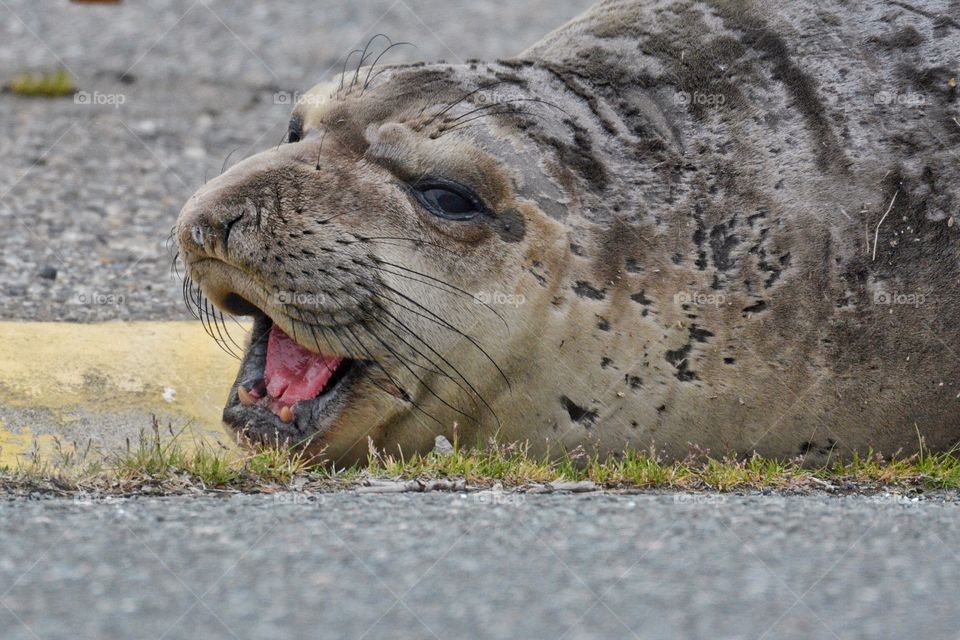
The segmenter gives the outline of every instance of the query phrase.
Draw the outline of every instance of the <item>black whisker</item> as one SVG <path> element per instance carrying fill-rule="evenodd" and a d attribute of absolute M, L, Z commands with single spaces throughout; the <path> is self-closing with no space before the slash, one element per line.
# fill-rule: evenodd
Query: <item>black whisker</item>
<path fill-rule="evenodd" d="M 423 125 L 424 127 L 432 123 L 439 117 L 444 115 L 453 108 L 471 96 L 480 91 L 502 84 L 505 81 L 496 81 L 478 87 L 471 91 L 465 94 L 455 101 L 452 102 L 429 118 Z"/>
<path fill-rule="evenodd" d="M 223 162 L 219 175 L 223 174 L 226 168 L 226 166 L 230 158 L 236 151 L 240 149 L 240 147 L 237 147 L 228 153 L 228 154 Z"/>
<path fill-rule="evenodd" d="M 188 310 L 193 317 L 198 320 L 200 319 L 196 309 L 196 305 L 192 300 L 191 291 L 193 284 L 188 276 L 184 281 L 184 284 L 182 293 L 184 302 Z"/>
<path fill-rule="evenodd" d="M 405 241 L 411 242 L 417 245 L 431 246 L 448 252 L 454 255 L 461 255 L 449 247 L 446 247 L 438 243 L 427 241 L 421 238 L 415 238 L 395 236 L 359 236 L 360 240 L 365 242 L 370 241 L 390 240 Z M 392 245 L 396 247 L 401 245 Z"/>
<path fill-rule="evenodd" d="M 346 353 L 351 353 L 355 351 L 347 347 L 336 328 L 346 328 L 350 333 L 354 342 L 359 346 L 363 352 L 367 354 L 369 363 L 378 368 L 397 389 L 404 393 L 405 399 L 416 409 L 442 426 L 439 420 L 430 413 L 426 411 L 403 391 L 400 385 L 395 379 L 372 354 L 352 331 L 347 327 L 328 327 L 341 346 L 342 351 Z M 371 378 L 367 377 L 368 381 L 388 395 L 395 396 L 390 391 Z M 323 327 L 319 325 L 315 313 L 311 311 L 310 314 L 314 317 L 313 324 L 319 326 L 323 332 Z M 302 316 L 297 310 L 303 323 Z"/>
<path fill-rule="evenodd" d="M 340 92 L 344 87 L 344 82 L 345 72 L 350 59 L 354 53 L 363 53 L 360 49 L 355 49 L 349 52 L 344 61 L 340 77 L 340 81 L 338 89 L 336 95 L 339 100 Z"/>
<path fill-rule="evenodd" d="M 217 311 L 219 315 L 221 324 L 223 328 L 224 333 L 232 344 L 235 347 L 242 353 L 244 352 L 244 348 L 239 344 L 235 340 L 230 332 L 225 319 L 224 315 L 221 311 Z M 231 319 L 235 320 L 231 315 Z"/>
<path fill-rule="evenodd" d="M 383 33 L 378 33 L 371 37 L 363 49 L 360 60 L 357 65 L 353 78 L 350 85 L 350 89 L 355 86 L 359 78 L 359 71 L 367 57 L 367 52 L 372 43 L 378 38 L 382 37 L 386 39 L 388 43 L 392 43 L 391 39 Z"/>
<path fill-rule="evenodd" d="M 407 363 L 407 359 L 402 357 L 386 342 L 375 332 L 371 330 L 366 324 L 361 327 L 376 339 L 400 364 L 405 369 L 433 396 L 444 405 L 453 411 L 472 421 L 477 422 L 478 418 L 466 413 L 443 398 L 419 376 L 414 371 Z M 349 326 L 345 328 L 353 335 L 355 335 Z M 448 379 L 454 380 L 448 376 Z"/>
<path fill-rule="evenodd" d="M 498 111 L 489 111 L 472 117 L 462 121 L 450 127 L 442 126 L 439 133 L 442 135 L 458 129 L 470 122 L 483 118 L 496 116 L 500 115 L 517 114 L 525 115 L 529 116 L 530 114 L 514 108 L 506 107 Z"/>
<path fill-rule="evenodd" d="M 394 47 L 406 45 L 416 48 L 416 46 L 409 42 L 399 42 L 395 43 L 392 43 L 381 52 L 370 66 L 364 82 L 362 88 L 360 95 L 361 97 L 368 86 L 370 81 L 372 72 L 383 55 L 384 55 Z"/>
<path fill-rule="evenodd" d="M 318 172 L 320 169 L 320 160 L 322 152 L 323 145 L 328 129 L 324 128 L 323 132 L 322 132 L 318 150 L 317 158 L 315 168 Z"/>
<path fill-rule="evenodd" d="M 500 102 L 496 102 L 476 108 L 449 120 L 445 120 L 445 124 L 455 123 L 465 117 L 482 110 L 492 108 L 497 106 L 517 103 L 522 102 L 531 102 L 548 106 L 559 110 L 570 118 L 570 114 L 559 106 L 551 102 L 536 98 L 517 98 L 515 99 L 507 100 Z"/>
<path fill-rule="evenodd" d="M 423 311 L 426 315 L 403 305 L 403 304 L 385 296 L 382 296 L 392 303 L 406 310 L 447 329 L 459 335 L 468 341 L 483 354 L 488 361 L 494 366 L 507 385 L 508 390 L 512 390 L 511 385 L 509 380 L 503 371 L 493 358 L 481 347 L 472 336 L 467 335 L 452 325 L 447 321 L 420 303 L 399 291 L 381 282 L 380 286 L 407 301 Z M 374 295 L 382 295 L 375 292 L 367 291 Z"/>
<path fill-rule="evenodd" d="M 445 371 L 441 373 L 449 379 L 466 394 L 476 396 L 480 401 L 491 413 L 499 425 L 500 421 L 496 413 L 483 396 L 465 376 L 442 354 L 433 347 L 380 304 L 374 301 L 375 305 L 394 322 L 404 329 L 411 336 L 423 345 L 453 371 L 468 387 L 469 391 Z M 433 362 L 429 358 L 404 340 L 399 335 L 383 322 L 378 320 L 381 324 L 418 354 L 429 362 Z"/>
<path fill-rule="evenodd" d="M 441 279 L 436 278 L 427 274 L 391 262 L 376 258 L 370 258 L 376 265 L 380 265 L 384 264 L 397 269 L 423 277 L 432 282 L 424 281 L 408 276 L 379 268 L 385 272 L 401 277 L 405 277 L 423 284 L 453 293 L 458 293 L 474 301 L 483 306 L 496 315 L 503 323 L 505 327 L 509 328 L 505 318 L 495 309 L 490 305 L 479 300 L 476 295 Z M 437 285 L 442 285 L 449 289 L 444 289 Z"/>
<path fill-rule="evenodd" d="M 401 327 L 409 334 L 448 367 L 469 387 L 469 391 L 462 386 L 457 380 L 445 372 L 444 373 L 460 390 L 469 395 L 472 394 L 477 397 L 480 401 L 490 412 L 499 425 L 501 420 L 490 404 L 463 373 L 441 353 L 389 311 L 382 305 L 374 300 L 374 303 L 381 312 Z M 402 304 L 397 303 L 396 301 L 390 300 L 392 304 L 405 308 Z M 432 362 L 428 356 L 420 354 L 428 362 Z M 398 338 L 401 337 L 391 330 Z M 385 301 L 390 299 L 384 297 Z M 421 353 L 415 349 L 417 354 Z"/>
<path fill-rule="evenodd" d="M 228 349 L 221 336 L 218 337 L 219 331 L 219 327 L 216 328 L 216 334 L 211 327 L 211 319 L 214 323 L 216 322 L 215 317 L 210 310 L 209 303 L 204 298 L 203 303 L 203 312 L 201 315 L 201 321 L 207 333 L 216 343 L 220 349 L 232 357 L 238 357 Z"/>

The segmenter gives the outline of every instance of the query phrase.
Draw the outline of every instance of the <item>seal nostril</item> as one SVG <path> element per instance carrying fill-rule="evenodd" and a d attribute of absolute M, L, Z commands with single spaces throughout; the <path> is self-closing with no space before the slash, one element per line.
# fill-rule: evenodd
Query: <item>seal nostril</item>
<path fill-rule="evenodd" d="M 225 252 L 229 245 L 229 238 L 234 225 L 243 218 L 243 212 L 234 218 L 228 221 L 225 226 L 224 250 Z"/>
<path fill-rule="evenodd" d="M 193 241 L 198 247 L 203 248 L 205 244 L 205 235 L 203 229 L 200 225 L 194 225 L 191 230 L 191 237 Z"/>

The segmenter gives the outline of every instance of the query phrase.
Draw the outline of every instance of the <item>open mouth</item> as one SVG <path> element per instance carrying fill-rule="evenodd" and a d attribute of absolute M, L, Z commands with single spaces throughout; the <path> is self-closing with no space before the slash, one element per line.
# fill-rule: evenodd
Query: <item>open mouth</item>
<path fill-rule="evenodd" d="M 265 314 L 255 316 L 252 341 L 244 357 L 235 383 L 223 413 L 223 420 L 239 432 L 268 438 L 279 437 L 294 440 L 289 444 L 294 444 L 329 425 L 342 409 L 349 391 L 367 364 L 363 361 L 315 353 L 293 340 Z"/>

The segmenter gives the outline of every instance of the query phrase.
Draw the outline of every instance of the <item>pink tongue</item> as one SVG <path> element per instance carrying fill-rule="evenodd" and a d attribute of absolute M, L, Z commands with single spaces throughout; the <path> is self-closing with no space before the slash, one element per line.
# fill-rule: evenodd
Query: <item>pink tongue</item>
<path fill-rule="evenodd" d="M 265 371 L 265 381 L 268 394 L 281 406 L 289 406 L 300 400 L 312 399 L 320 393 L 344 358 L 338 357 L 326 357 L 312 352 L 291 340 L 278 326 L 273 325 L 268 341 Z"/>

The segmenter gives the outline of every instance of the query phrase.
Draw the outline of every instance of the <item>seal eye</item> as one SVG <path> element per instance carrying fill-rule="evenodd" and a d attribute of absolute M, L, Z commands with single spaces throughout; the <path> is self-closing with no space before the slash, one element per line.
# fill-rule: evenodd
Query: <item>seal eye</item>
<path fill-rule="evenodd" d="M 431 213 L 436 216 L 451 220 L 469 220 L 482 213 L 484 208 L 479 198 L 468 187 L 447 181 L 433 181 L 421 182 L 414 186 L 414 194 L 420 204 Z"/>

